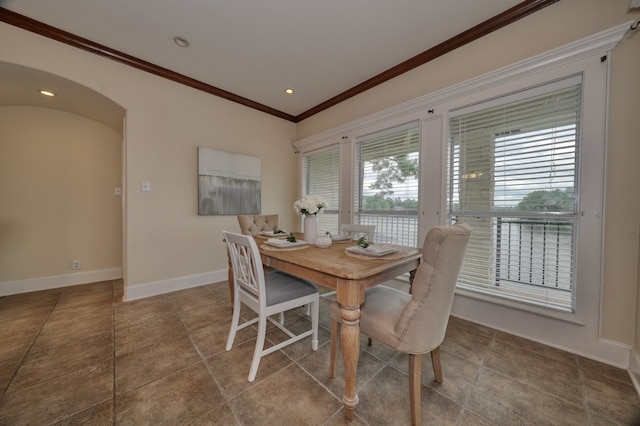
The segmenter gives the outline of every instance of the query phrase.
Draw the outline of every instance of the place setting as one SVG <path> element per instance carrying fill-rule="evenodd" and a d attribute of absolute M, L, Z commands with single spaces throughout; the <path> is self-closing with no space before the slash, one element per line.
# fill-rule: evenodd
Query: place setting
<path fill-rule="evenodd" d="M 274 231 L 261 231 L 257 236 L 262 238 L 285 239 L 289 236 L 289 234 L 286 230 L 276 229 L 272 230 Z"/>
<path fill-rule="evenodd" d="M 366 247 L 356 246 L 346 247 L 345 252 L 348 256 L 365 259 L 395 259 L 403 257 L 403 255 L 400 251 L 400 248 L 391 244 L 374 244 Z"/>
<path fill-rule="evenodd" d="M 293 233 L 290 233 L 283 236 L 269 237 L 261 247 L 261 248 L 265 250 L 294 250 L 303 249 L 308 247 L 310 243 L 306 241 L 297 239 Z"/>
<path fill-rule="evenodd" d="M 331 235 L 330 237 L 332 242 L 335 243 L 345 243 L 349 242 L 353 240 L 353 237 L 349 235 L 344 234 L 340 234 L 338 235 Z"/>
<path fill-rule="evenodd" d="M 403 257 L 398 246 L 391 244 L 381 244 L 369 243 L 364 236 L 359 238 L 356 245 L 345 248 L 345 252 L 348 256 L 365 259 L 397 259 Z"/>

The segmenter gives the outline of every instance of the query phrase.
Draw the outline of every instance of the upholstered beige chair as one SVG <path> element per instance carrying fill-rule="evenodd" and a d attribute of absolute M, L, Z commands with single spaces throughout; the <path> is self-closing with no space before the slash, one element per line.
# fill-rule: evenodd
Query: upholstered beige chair
<path fill-rule="evenodd" d="M 263 231 L 272 231 L 278 228 L 279 215 L 275 214 L 270 215 L 238 215 L 237 218 L 240 228 L 242 234 L 247 235 L 258 235 Z M 228 277 L 230 296 L 230 303 L 233 307 L 234 301 L 233 278 L 233 272 L 231 259 L 228 252 Z"/>
<path fill-rule="evenodd" d="M 443 379 L 440 361 L 439 347 L 444 338 L 452 304 L 457 278 L 466 251 L 472 228 L 466 224 L 457 224 L 453 226 L 441 226 L 430 229 L 423 244 L 423 259 L 416 272 L 411 294 L 385 286 L 376 286 L 366 291 L 365 301 L 361 308 L 360 331 L 371 339 L 399 351 L 409 354 L 409 390 L 412 424 L 417 425 L 421 424 L 421 368 L 423 354 L 430 353 L 436 380 L 440 384 Z M 337 344 L 341 318 L 340 306 L 334 302 L 331 307 L 331 322 L 330 375 L 334 378 L 337 350 Z"/>
<path fill-rule="evenodd" d="M 319 291 L 317 287 L 309 281 L 278 271 L 265 274 L 256 241 L 250 236 L 223 231 L 224 237 L 231 257 L 234 274 L 234 301 L 232 323 L 226 346 L 227 351 L 231 350 L 237 331 L 257 323 L 258 333 L 252 362 L 248 378 L 249 383 L 254 381 L 262 357 L 311 335 L 312 350 L 317 350 L 318 340 Z M 275 321 L 271 316 L 306 305 L 310 305 L 311 325 L 310 330 L 295 334 L 284 326 L 284 320 L 281 314 L 281 322 Z M 267 321 L 272 323 L 290 337 L 287 340 L 264 349 Z M 240 323 L 240 313 L 242 303 L 256 313 L 257 317 Z"/>
<path fill-rule="evenodd" d="M 273 215 L 238 215 L 237 217 L 240 227 L 241 233 L 247 235 L 257 235 L 264 231 L 272 231 L 278 227 L 279 215 L 275 214 Z"/>

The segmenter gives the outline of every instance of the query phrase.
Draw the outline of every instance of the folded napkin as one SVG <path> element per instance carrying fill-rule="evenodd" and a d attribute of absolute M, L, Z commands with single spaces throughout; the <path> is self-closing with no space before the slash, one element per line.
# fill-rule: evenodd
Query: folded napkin
<path fill-rule="evenodd" d="M 262 231 L 261 234 L 265 236 L 281 237 L 285 237 L 289 234 L 285 231 L 281 231 L 283 232 L 276 233 L 273 231 Z"/>
<path fill-rule="evenodd" d="M 391 244 L 376 244 L 374 245 L 369 245 L 365 250 L 375 253 L 380 253 L 395 249 L 395 246 Z"/>
<path fill-rule="evenodd" d="M 266 241 L 269 243 L 275 245 L 284 245 L 291 244 L 286 239 L 276 238 L 270 238 Z"/>

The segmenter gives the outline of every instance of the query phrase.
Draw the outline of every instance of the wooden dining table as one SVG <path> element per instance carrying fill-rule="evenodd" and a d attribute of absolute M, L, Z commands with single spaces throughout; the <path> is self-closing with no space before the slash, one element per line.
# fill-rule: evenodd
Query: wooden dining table
<path fill-rule="evenodd" d="M 422 249 L 413 247 L 399 247 L 398 251 L 389 255 L 377 258 L 347 254 L 345 248 L 356 245 L 355 241 L 340 243 L 334 242 L 329 248 L 319 248 L 312 244 L 300 247 L 279 249 L 266 244 L 267 239 L 257 236 L 256 240 L 264 265 L 283 271 L 336 291 L 336 300 L 341 306 L 342 321 L 341 334 L 341 354 L 343 359 L 345 387 L 342 399 L 347 419 L 353 419 L 355 410 L 359 402 L 356 387 L 356 377 L 360 350 L 359 329 L 360 307 L 365 299 L 365 290 L 406 273 L 414 274 L 422 258 Z"/>

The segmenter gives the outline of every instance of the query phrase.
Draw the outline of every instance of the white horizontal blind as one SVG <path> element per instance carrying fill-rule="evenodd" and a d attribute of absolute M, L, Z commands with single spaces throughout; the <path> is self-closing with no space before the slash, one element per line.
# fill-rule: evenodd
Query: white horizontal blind
<path fill-rule="evenodd" d="M 318 195 L 324 197 L 327 202 L 328 208 L 323 211 L 318 217 L 319 224 L 318 231 L 323 232 L 328 231 L 337 235 L 338 229 L 339 196 L 340 164 L 339 147 L 336 145 L 321 151 L 307 154 L 303 156 L 302 179 L 302 195 Z"/>
<path fill-rule="evenodd" d="M 418 216 L 417 212 L 418 200 L 419 165 L 419 123 L 415 121 L 356 139 L 356 153 L 354 159 L 354 223 L 376 226 L 374 241 L 410 246 L 417 246 L 418 224 Z"/>
<path fill-rule="evenodd" d="M 449 124 L 450 137 L 448 179 L 448 211 L 450 219 L 467 222 L 475 228 L 459 278 L 459 285 L 485 292 L 568 311 L 574 310 L 574 248 L 578 223 L 577 204 L 578 137 L 582 86 L 579 78 L 568 79 L 489 101 L 484 109 L 481 103 L 461 112 L 452 113 Z"/>

